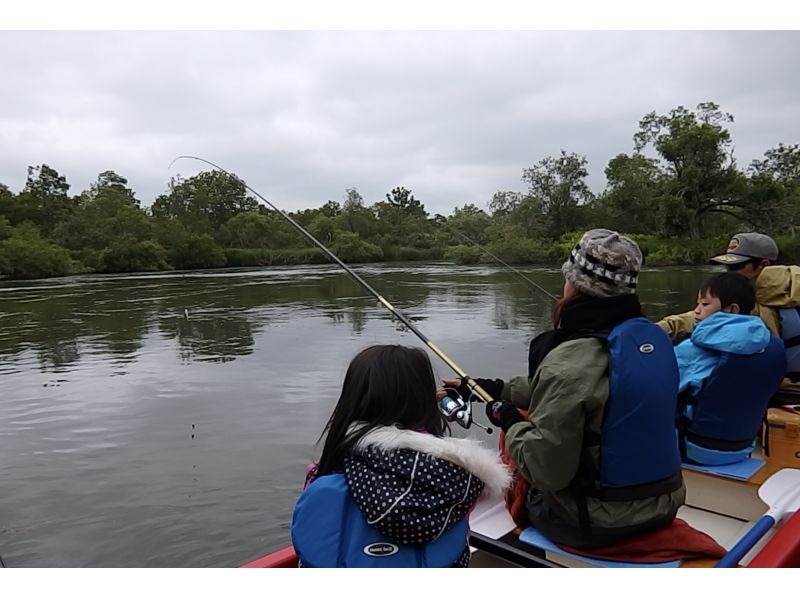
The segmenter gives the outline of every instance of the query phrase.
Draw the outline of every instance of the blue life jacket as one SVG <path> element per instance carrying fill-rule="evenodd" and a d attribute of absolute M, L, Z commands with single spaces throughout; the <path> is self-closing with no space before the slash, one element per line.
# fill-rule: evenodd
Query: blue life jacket
<path fill-rule="evenodd" d="M 754 448 L 754 443 L 770 399 L 778 389 L 786 371 L 786 354 L 782 340 L 772 334 L 769 343 L 759 352 L 748 355 L 722 352 L 719 362 L 697 397 L 683 395 L 680 400 L 678 427 L 681 437 L 681 452 L 686 459 L 708 465 L 720 465 L 744 460 Z"/>
<path fill-rule="evenodd" d="M 790 377 L 794 382 L 800 380 L 800 307 L 794 308 L 786 308 L 778 310 L 780 321 L 781 333 L 781 337 L 784 343 L 786 353 L 787 367 L 786 376 Z"/>
<path fill-rule="evenodd" d="M 292 543 L 302 565 L 310 567 L 347 568 L 405 568 L 450 567 L 455 563 L 467 547 L 469 528 L 466 519 L 460 521 L 432 542 L 425 544 L 399 544 L 383 535 L 373 526 L 368 524 L 351 495 L 344 474 L 332 474 L 318 478 L 308 486 L 298 499 L 293 512 L 291 531 Z"/>
<path fill-rule="evenodd" d="M 676 408 L 679 374 L 673 348 L 668 336 L 645 317 L 628 319 L 611 330 L 608 339 L 610 366 L 610 397 L 605 407 L 600 442 L 600 485 L 606 488 L 621 488 L 646 484 L 671 478 L 680 474 L 680 457 L 673 420 Z"/>
<path fill-rule="evenodd" d="M 609 397 L 605 406 L 600 437 L 585 439 L 585 445 L 600 445 L 599 471 L 585 464 L 579 472 L 573 487 L 577 495 L 582 527 L 588 522 L 585 506 L 585 495 L 609 501 L 637 500 L 668 493 L 682 487 L 681 461 L 674 421 L 677 405 L 679 374 L 672 343 L 666 333 L 642 316 L 624 321 L 612 329 L 606 337 L 610 363 L 609 380 Z M 591 461 L 584 457 L 583 464 Z"/>

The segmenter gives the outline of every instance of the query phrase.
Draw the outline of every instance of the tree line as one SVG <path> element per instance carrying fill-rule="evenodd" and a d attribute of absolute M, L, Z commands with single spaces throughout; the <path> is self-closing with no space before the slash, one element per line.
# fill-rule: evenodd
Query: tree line
<path fill-rule="evenodd" d="M 649 265 L 704 263 L 709 254 L 723 250 L 731 233 L 754 229 L 774 236 L 787 260 L 796 261 L 800 254 L 795 222 L 800 222 L 800 146 L 780 143 L 743 169 L 735 162 L 732 138 L 726 126 L 734 118 L 710 101 L 690 110 L 680 106 L 661 116 L 652 111 L 640 120 L 631 153 L 612 157 L 605 168 L 606 189 L 595 195 L 587 185 L 587 158 L 567 151 L 545 158 L 521 172 L 526 192 L 498 190 L 488 202 L 488 211 L 467 203 L 449 215 L 431 215 L 408 188 L 397 186 L 369 206 L 355 188 L 346 189 L 342 197 L 315 208 L 295 212 L 290 215 L 345 262 L 448 260 L 464 263 L 492 261 L 474 244 L 478 244 L 510 263 L 550 263 L 563 260 L 582 231 L 596 227 L 611 228 L 632 235 L 640 244 Z M 17 194 L 0 182 L 0 275 L 11 279 L 47 277 L 89 272 L 115 273 L 326 262 L 326 258 L 280 216 L 254 199 L 238 179 L 217 171 L 205 171 L 187 179 L 173 177 L 166 190 L 144 209 L 124 177 L 112 171 L 101 172 L 89 189 L 72 196 L 66 178 L 48 165 L 29 166 L 25 187 Z"/>

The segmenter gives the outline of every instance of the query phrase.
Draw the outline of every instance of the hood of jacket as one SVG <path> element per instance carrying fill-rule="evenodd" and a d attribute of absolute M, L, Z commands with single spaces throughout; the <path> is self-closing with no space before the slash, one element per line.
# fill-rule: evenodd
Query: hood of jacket
<path fill-rule="evenodd" d="M 373 525 L 386 536 L 402 543 L 420 543 L 432 541 L 468 515 L 478 498 L 483 494 L 499 497 L 510 482 L 510 473 L 500 461 L 498 452 L 487 448 L 473 439 L 439 438 L 429 434 L 391 427 L 379 427 L 363 437 L 345 460 L 345 476 L 353 498 L 369 524 Z"/>
<path fill-rule="evenodd" d="M 691 342 L 697 346 L 713 350 L 737 354 L 753 354 L 767 346 L 770 340 L 770 332 L 761 319 L 756 316 L 727 313 L 720 311 L 709 316 L 697 324 L 692 333 Z"/>

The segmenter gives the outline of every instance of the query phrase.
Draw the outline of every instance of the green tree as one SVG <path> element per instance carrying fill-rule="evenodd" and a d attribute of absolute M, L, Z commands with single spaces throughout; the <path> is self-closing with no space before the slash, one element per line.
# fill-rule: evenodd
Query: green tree
<path fill-rule="evenodd" d="M 327 201 L 320 209 L 321 214 L 327 217 L 331 218 L 335 218 L 340 215 L 342 210 L 341 206 L 338 202 L 334 201 Z"/>
<path fill-rule="evenodd" d="M 622 229 L 630 233 L 652 233 L 669 235 L 672 231 L 668 228 L 669 212 L 662 201 L 663 178 L 656 161 L 639 154 L 620 154 L 610 160 L 605 170 L 607 185 L 605 193 L 597 202 L 598 218 L 607 219 L 605 226 L 614 229 Z M 605 209 L 603 216 L 598 215 Z"/>
<path fill-rule="evenodd" d="M 325 246 L 329 246 L 333 241 L 337 234 L 338 230 L 334 219 L 335 218 L 323 215 L 319 215 L 308 225 L 308 231 Z"/>
<path fill-rule="evenodd" d="M 152 222 L 144 211 L 140 209 L 132 191 L 125 186 L 126 180 L 110 170 L 98 175 L 98 180 L 86 191 L 78 196 L 79 200 L 75 209 L 64 221 L 55 226 L 53 238 L 66 248 L 73 250 L 89 249 L 96 252 L 104 249 L 125 235 L 136 243 L 153 238 L 154 234 Z"/>
<path fill-rule="evenodd" d="M 151 239 L 138 241 L 131 235 L 124 235 L 115 239 L 99 253 L 99 272 L 141 272 L 166 270 L 171 268 L 166 260 L 166 250 L 156 241 Z"/>
<path fill-rule="evenodd" d="M 50 236 L 57 223 L 65 221 L 74 210 L 77 204 L 77 200 L 68 196 L 69 185 L 64 177 L 48 165 L 43 164 L 39 166 L 29 166 L 26 184 L 18 199 L 21 205 L 21 212 L 17 214 L 18 222 L 28 220 L 37 225 L 45 236 Z"/>
<path fill-rule="evenodd" d="M 5 217 L 11 225 L 15 225 L 31 218 L 31 212 L 27 206 L 23 205 L 18 196 L 11 192 L 6 185 L 0 183 L 0 216 Z"/>
<path fill-rule="evenodd" d="M 365 207 L 363 198 L 354 187 L 346 189 L 346 198 L 342 208 L 341 214 L 337 217 L 339 228 L 353 233 L 363 239 L 369 239 L 376 230 L 376 220 L 372 210 Z"/>
<path fill-rule="evenodd" d="M 15 228 L 10 226 L 5 218 L 0 218 L 0 275 L 15 279 L 32 279 L 66 275 L 72 273 L 75 269 L 75 264 L 66 250 L 48 240 L 41 237 L 37 227 L 31 223 L 27 223 Z"/>
<path fill-rule="evenodd" d="M 660 159 L 662 171 L 668 176 L 665 180 L 665 192 L 678 199 L 683 212 L 678 216 L 686 221 L 684 232 L 692 239 L 699 239 L 704 235 L 708 216 L 714 213 L 724 214 L 738 218 L 746 217 L 747 203 L 741 200 L 745 181 L 735 165 L 730 134 L 725 127 L 726 123 L 733 122 L 733 116 L 720 111 L 718 105 L 712 102 L 698 103 L 697 112 L 688 110 L 682 106 L 672 110 L 668 115 L 657 115 L 654 111 L 648 114 L 639 122 L 639 130 L 634 136 L 636 153 L 652 145 Z"/>
<path fill-rule="evenodd" d="M 270 219 L 263 214 L 255 212 L 242 212 L 229 219 L 222 227 L 219 232 L 219 238 L 226 247 L 239 248 L 265 248 L 271 245 L 271 233 Z"/>
<path fill-rule="evenodd" d="M 750 207 L 750 220 L 756 227 L 773 233 L 794 232 L 800 219 L 800 146 L 796 145 L 787 146 L 781 143 L 775 148 L 766 150 L 764 160 L 754 160 L 748 170 L 747 200 Z"/>
<path fill-rule="evenodd" d="M 419 253 L 408 248 L 429 249 L 436 243 L 436 236 L 433 228 L 427 218 L 427 213 L 422 203 L 415 199 L 411 191 L 403 187 L 396 187 L 386 194 L 386 201 L 377 202 L 372 208 L 377 222 L 378 240 L 384 248 L 407 248 L 400 252 L 409 259 Z"/>
<path fill-rule="evenodd" d="M 169 182 L 169 193 L 158 196 L 151 207 L 151 212 L 157 219 L 177 219 L 190 231 L 197 233 L 211 233 L 217 230 L 232 217 L 241 212 L 258 210 L 259 206 L 256 200 L 246 194 L 246 187 L 238 178 L 218 171 L 205 171 L 188 179 L 174 178 Z"/>
<path fill-rule="evenodd" d="M 456 207 L 452 216 L 448 219 L 447 224 L 451 228 L 472 240 L 475 243 L 483 245 L 487 243 L 491 240 L 491 217 L 484 211 L 473 204 L 466 204 L 461 208 Z M 465 240 L 457 233 L 453 235 L 453 240 L 458 244 L 462 244 Z"/>
<path fill-rule="evenodd" d="M 0 241 L 11 237 L 15 235 L 16 230 L 10 223 L 8 219 L 4 216 L 0 215 Z"/>
<path fill-rule="evenodd" d="M 360 238 L 354 233 L 347 231 L 339 232 L 331 249 L 333 253 L 343 261 L 348 263 L 369 262 L 380 261 L 383 257 L 383 252 L 381 248 Z"/>
<path fill-rule="evenodd" d="M 513 227 L 518 231 L 523 231 L 525 237 L 530 238 L 544 238 L 551 237 L 553 234 L 550 229 L 550 224 L 544 209 L 543 201 L 539 198 L 531 195 L 521 195 L 518 203 L 516 203 L 512 211 L 502 218 L 502 227 L 507 228 Z"/>
<path fill-rule="evenodd" d="M 91 198 L 96 198 L 102 191 L 110 191 L 117 195 L 125 197 L 131 203 L 136 207 L 140 207 L 140 202 L 135 197 L 135 193 L 127 186 L 129 180 L 113 171 L 109 170 L 99 174 L 96 182 L 92 184 L 89 191 L 85 194 Z"/>
<path fill-rule="evenodd" d="M 546 234 L 553 239 L 560 237 L 564 233 L 582 226 L 580 206 L 590 203 L 594 198 L 585 180 L 588 175 L 586 168 L 587 162 L 586 158 L 573 153 L 568 154 L 562 149 L 560 157 L 548 157 L 542 160 L 533 167 L 523 171 L 522 181 L 529 184 L 528 195 L 534 199 L 543 217 Z"/>
<path fill-rule="evenodd" d="M 427 218 L 427 214 L 423 206 L 419 201 L 415 199 L 411 191 L 403 187 L 396 187 L 386 194 L 386 198 L 388 202 L 398 207 L 405 214 L 411 216 L 417 216 L 423 218 Z"/>
<path fill-rule="evenodd" d="M 217 244 L 212 236 L 208 234 L 188 233 L 176 241 L 167 250 L 170 263 L 179 269 L 194 269 L 217 268 L 224 266 L 226 262 L 224 250 Z"/>
<path fill-rule="evenodd" d="M 493 218 L 502 218 L 506 217 L 514 211 L 520 203 L 522 199 L 522 194 L 517 192 L 507 191 L 496 191 L 492 199 L 489 204 L 489 209 Z"/>
<path fill-rule="evenodd" d="M 755 174 L 760 174 L 767 175 L 774 179 L 791 188 L 795 188 L 800 187 L 800 145 L 793 145 L 787 146 L 780 142 L 777 147 L 766 151 L 764 160 L 754 160 L 751 165 L 750 170 Z"/>

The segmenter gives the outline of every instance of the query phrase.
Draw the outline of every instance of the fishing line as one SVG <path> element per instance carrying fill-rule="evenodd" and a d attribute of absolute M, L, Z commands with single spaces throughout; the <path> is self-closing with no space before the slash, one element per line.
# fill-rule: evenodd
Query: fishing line
<path fill-rule="evenodd" d="M 413 333 L 466 383 L 471 390 L 487 403 L 491 403 L 495 400 L 476 382 L 431 341 L 401 312 L 375 290 L 360 276 L 341 260 L 321 242 L 286 213 L 278 208 L 239 177 L 216 164 L 201 157 L 185 155 L 177 157 L 170 165 L 181 159 L 190 159 L 202 162 L 238 181 L 264 203 L 280 215 L 322 251 L 329 258 L 340 266 L 357 282 L 372 295 Z M 469 424 L 465 425 L 460 420 L 459 422 L 465 429 Z"/>
<path fill-rule="evenodd" d="M 514 272 L 522 278 L 528 283 L 545 294 L 553 300 L 558 302 L 558 297 L 555 296 L 538 284 L 530 279 L 517 269 L 513 267 L 494 254 L 484 247 L 473 240 L 465 234 L 444 222 L 441 222 L 445 227 L 454 232 L 472 244 L 509 269 Z"/>

